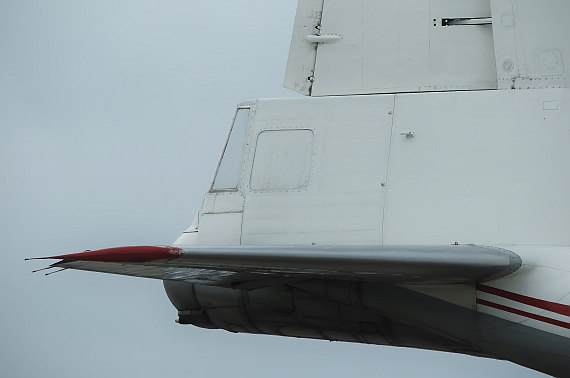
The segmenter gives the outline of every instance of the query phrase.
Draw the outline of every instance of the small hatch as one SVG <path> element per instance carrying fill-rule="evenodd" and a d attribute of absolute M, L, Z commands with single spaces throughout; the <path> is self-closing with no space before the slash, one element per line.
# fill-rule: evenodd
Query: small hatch
<path fill-rule="evenodd" d="M 256 191 L 267 190 L 277 190 L 300 189 L 308 184 L 311 173 L 313 150 L 314 135 L 312 130 L 306 129 L 296 129 L 292 130 L 269 130 L 263 131 L 258 135 L 250 184 L 251 189 Z"/>

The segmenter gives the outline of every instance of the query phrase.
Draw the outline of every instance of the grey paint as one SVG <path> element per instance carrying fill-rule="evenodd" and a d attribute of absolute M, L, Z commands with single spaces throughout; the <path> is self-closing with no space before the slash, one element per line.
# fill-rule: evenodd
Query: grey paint
<path fill-rule="evenodd" d="M 432 349 L 499 359 L 506 359 L 557 377 L 569 377 L 570 365 L 570 342 L 567 338 L 485 314 L 394 285 L 314 280 L 247 291 L 197 285 L 165 280 L 164 285 L 170 299 L 179 311 L 179 323 L 208 328 L 220 328 L 233 332 L 255 333 L 362 343 Z"/>
<path fill-rule="evenodd" d="M 180 280 L 192 283 L 234 287 L 238 286 L 259 287 L 271 285 L 272 281 L 303 280 L 314 278 L 323 278 L 372 282 L 427 283 L 459 283 L 482 282 L 505 276 L 514 272 L 521 266 L 521 258 L 513 252 L 503 249 L 470 245 L 442 246 L 189 246 L 183 247 L 183 256 L 164 262 L 129 263 L 65 260 L 50 265 L 54 268 L 64 268 L 94 271 L 170 280 Z"/>

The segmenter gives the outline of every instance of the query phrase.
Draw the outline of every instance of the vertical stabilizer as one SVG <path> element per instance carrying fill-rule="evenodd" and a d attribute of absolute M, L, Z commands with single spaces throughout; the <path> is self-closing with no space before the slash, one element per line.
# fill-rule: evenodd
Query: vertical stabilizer
<path fill-rule="evenodd" d="M 570 47 L 567 20 L 570 4 L 567 0 L 439 0 L 364 0 L 356 1 L 334 0 L 299 0 L 284 86 L 305 95 L 316 96 L 361 94 L 503 89 L 526 89 L 567 87 L 568 77 L 564 62 L 569 60 Z"/>
<path fill-rule="evenodd" d="M 313 96 L 434 91 L 495 89 L 497 85 L 490 0 L 435 0 L 428 2 L 424 0 L 366 0 L 356 1 L 334 0 L 299 0 L 284 86 L 303 94 Z"/>
<path fill-rule="evenodd" d="M 299 0 L 293 30 L 284 84 L 284 87 L 305 95 L 310 96 L 311 94 L 317 48 L 317 44 L 308 42 L 305 36 L 319 34 L 320 23 L 321 19 L 324 0 Z"/>

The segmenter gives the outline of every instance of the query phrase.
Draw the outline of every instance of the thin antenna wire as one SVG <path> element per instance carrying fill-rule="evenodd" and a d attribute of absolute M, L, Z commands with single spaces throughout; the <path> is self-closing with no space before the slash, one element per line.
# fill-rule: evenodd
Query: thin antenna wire
<path fill-rule="evenodd" d="M 41 271 L 50 269 L 54 268 L 53 266 L 49 266 L 47 267 L 31 271 L 33 272 L 31 273 L 35 273 Z"/>
<path fill-rule="evenodd" d="M 44 275 L 46 276 L 60 272 L 65 270 L 68 268 L 63 268 L 59 269 L 59 270 L 47 273 Z"/>

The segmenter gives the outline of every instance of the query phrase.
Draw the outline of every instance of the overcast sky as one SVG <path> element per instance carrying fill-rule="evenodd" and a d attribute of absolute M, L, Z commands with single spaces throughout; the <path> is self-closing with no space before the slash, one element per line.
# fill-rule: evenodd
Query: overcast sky
<path fill-rule="evenodd" d="M 170 244 L 191 223 L 211 180 L 236 103 L 252 98 L 296 96 L 282 85 L 296 5 L 296 0 L 150 1 L 0 0 L 0 232 L 2 247 L 0 334 L 0 370 L 3 377 L 225 377 L 386 377 L 422 376 L 427 377 L 536 377 L 542 375 L 510 363 L 451 354 L 397 348 L 228 333 L 175 324 L 176 311 L 167 299 L 160 281 L 84 272 L 67 271 L 47 277 L 30 272 L 47 264 L 37 261 L 24 263 L 24 257 L 52 255 L 121 245 Z"/>

